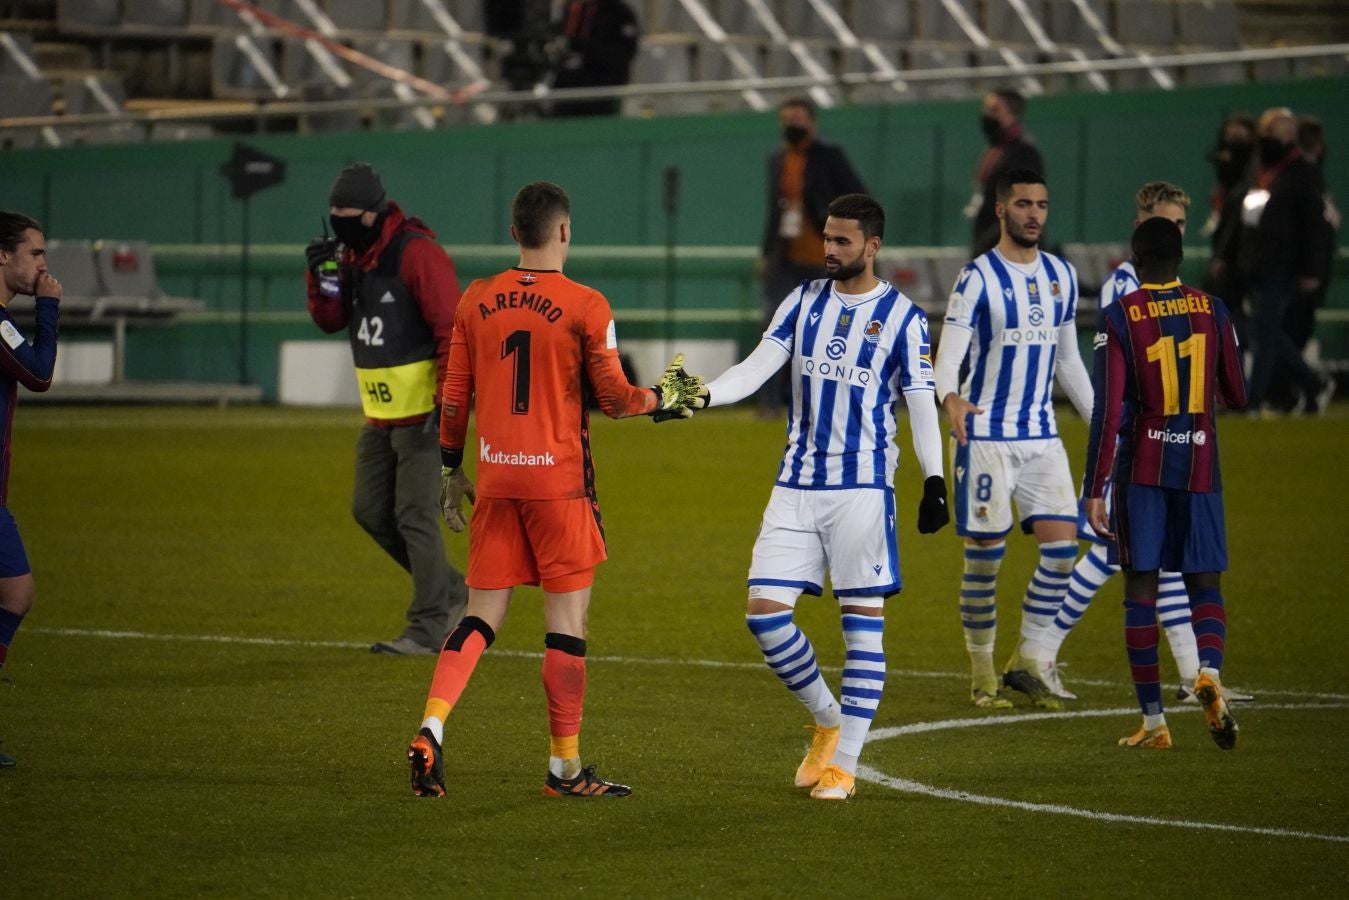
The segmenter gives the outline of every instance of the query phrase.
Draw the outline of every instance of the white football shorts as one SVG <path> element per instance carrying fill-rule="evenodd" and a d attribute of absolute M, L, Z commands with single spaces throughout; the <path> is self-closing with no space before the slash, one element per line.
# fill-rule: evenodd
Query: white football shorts
<path fill-rule="evenodd" d="M 827 568 L 835 597 L 845 604 L 856 598 L 884 597 L 899 592 L 901 585 L 893 489 L 871 488 L 805 490 L 780 486 L 773 488 L 754 547 L 748 580 L 749 596 L 794 605 L 799 594 L 821 595 Z"/>
<path fill-rule="evenodd" d="M 1034 522 L 1041 520 L 1077 521 L 1076 491 L 1063 444 L 1059 438 L 1008 441 L 971 440 L 962 448 L 952 438 L 955 520 L 958 535 L 979 538 L 995 538 L 1008 534 L 1013 528 L 1012 501 L 1016 506 L 1023 531 L 1030 533 Z"/>

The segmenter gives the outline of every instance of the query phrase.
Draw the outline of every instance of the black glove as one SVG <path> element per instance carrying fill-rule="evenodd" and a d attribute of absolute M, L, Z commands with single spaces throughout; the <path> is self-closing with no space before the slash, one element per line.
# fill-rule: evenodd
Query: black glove
<path fill-rule="evenodd" d="M 306 246 L 305 251 L 308 269 L 317 276 L 319 267 L 325 260 L 336 259 L 338 243 L 330 237 L 317 237 Z"/>
<path fill-rule="evenodd" d="M 917 528 L 921 534 L 930 534 L 942 529 L 950 520 L 947 504 L 945 481 L 941 475 L 927 477 L 924 483 L 924 494 L 919 506 Z"/>

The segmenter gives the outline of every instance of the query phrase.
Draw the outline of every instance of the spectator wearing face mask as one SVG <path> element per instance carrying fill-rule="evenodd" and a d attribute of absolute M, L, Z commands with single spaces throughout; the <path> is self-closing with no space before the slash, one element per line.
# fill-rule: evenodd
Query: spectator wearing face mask
<path fill-rule="evenodd" d="M 767 213 L 761 248 L 763 319 L 766 329 L 783 298 L 803 282 L 825 277 L 823 228 L 829 204 L 844 193 L 868 193 L 841 147 L 817 139 L 816 107 L 809 99 L 798 97 L 785 100 L 778 109 L 783 142 L 768 158 Z M 787 388 L 785 377 L 771 381 L 761 389 L 759 397 L 761 414 L 776 414 L 786 404 Z"/>
<path fill-rule="evenodd" d="M 1214 168 L 1216 181 L 1211 197 L 1211 210 L 1202 232 L 1210 238 L 1211 254 L 1202 285 L 1203 290 L 1226 301 L 1239 338 L 1244 346 L 1247 338 L 1246 317 L 1244 305 L 1248 289 L 1239 258 L 1239 250 L 1242 231 L 1241 205 L 1254 177 L 1256 126 L 1255 119 L 1244 113 L 1236 113 L 1226 119 L 1219 134 L 1218 143 L 1206 156 Z"/>
<path fill-rule="evenodd" d="M 1324 183 L 1318 167 L 1304 157 L 1297 144 L 1297 121 L 1290 109 L 1281 107 L 1265 110 L 1258 123 L 1258 167 L 1255 180 L 1242 203 L 1242 255 L 1251 279 L 1253 305 L 1251 333 L 1255 344 L 1251 380 L 1251 408 L 1258 411 L 1267 400 L 1270 386 L 1276 372 L 1284 372 L 1302 395 L 1301 411 L 1313 414 L 1322 413 L 1334 390 L 1334 383 L 1310 367 L 1283 326 L 1285 314 L 1293 302 L 1315 294 L 1323 286 L 1329 262 L 1326 258 Z"/>
<path fill-rule="evenodd" d="M 463 576 L 449 565 L 440 526 L 439 405 L 460 293 L 455 267 L 428 227 L 387 198 L 379 174 L 366 163 L 352 163 L 339 173 L 330 191 L 330 222 L 337 239 L 319 237 L 307 246 L 307 310 L 324 333 L 347 330 L 365 419 L 357 444 L 352 512 L 359 525 L 412 578 L 412 596 L 401 635 L 372 644 L 371 652 L 397 655 L 436 654 L 463 614 L 468 596 Z"/>
<path fill-rule="evenodd" d="M 1319 246 L 1315 255 L 1323 264 L 1318 274 L 1321 283 L 1314 291 L 1296 294 L 1285 316 L 1284 327 L 1300 351 L 1305 349 L 1314 332 L 1316 311 L 1325 304 L 1329 280 L 1332 274 L 1337 235 L 1342 221 L 1342 215 L 1334 199 L 1330 186 L 1324 185 L 1322 223 L 1317 230 Z M 1298 116 L 1297 142 L 1303 158 L 1315 165 L 1324 177 L 1326 153 L 1324 127 L 1317 118 L 1309 116 Z"/>
<path fill-rule="evenodd" d="M 995 211 L 997 203 L 997 183 L 1004 174 L 1016 170 L 1027 170 L 1044 177 L 1045 169 L 1040 151 L 1024 131 L 1021 123 L 1027 101 L 1019 92 L 1009 89 L 1001 89 L 985 95 L 982 105 L 981 127 L 989 146 L 981 156 L 975 171 L 973 194 L 965 209 L 966 216 L 973 219 L 971 256 L 976 257 L 993 248 L 1000 241 L 1001 225 Z"/>

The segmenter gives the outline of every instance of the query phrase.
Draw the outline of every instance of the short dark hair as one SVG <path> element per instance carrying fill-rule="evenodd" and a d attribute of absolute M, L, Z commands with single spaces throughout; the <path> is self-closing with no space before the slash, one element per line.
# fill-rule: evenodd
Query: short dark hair
<path fill-rule="evenodd" d="M 880 204 L 868 195 L 856 193 L 842 195 L 834 199 L 827 208 L 827 216 L 858 221 L 865 240 L 873 237 L 884 238 L 885 214 Z"/>
<path fill-rule="evenodd" d="M 1007 171 L 998 178 L 996 185 L 996 194 L 998 202 L 1005 203 L 1011 196 L 1014 186 L 1020 184 L 1047 184 L 1040 173 L 1030 169 L 1022 168 Z"/>
<path fill-rule="evenodd" d="M 804 96 L 794 96 L 786 99 L 781 102 L 778 107 L 779 111 L 794 107 L 803 109 L 807 114 L 811 121 L 815 121 L 817 117 L 817 106 L 812 100 Z"/>
<path fill-rule="evenodd" d="M 1009 88 L 1000 88 L 993 91 L 1007 106 L 1012 115 L 1020 122 L 1026 106 L 1026 99 L 1019 91 Z"/>
<path fill-rule="evenodd" d="M 1297 143 L 1304 153 L 1309 151 L 1314 152 L 1325 147 L 1324 126 L 1317 117 L 1302 114 L 1298 119 Z"/>
<path fill-rule="evenodd" d="M 556 184 L 544 180 L 525 184 L 514 196 L 511 207 L 512 223 L 516 233 L 516 237 L 521 246 L 528 249 L 540 249 L 547 241 L 549 231 L 558 218 L 568 216 L 570 212 L 570 200 L 565 190 Z"/>
<path fill-rule="evenodd" d="M 30 229 L 42 232 L 42 227 L 38 221 L 22 213 L 7 211 L 0 211 L 0 248 L 12 253 L 24 239 L 24 233 Z"/>
<path fill-rule="evenodd" d="M 1133 257 L 1136 264 L 1143 267 L 1178 266 L 1183 258 L 1183 241 L 1179 227 L 1171 220 L 1161 217 L 1153 217 L 1145 220 L 1136 227 L 1131 238 L 1131 248 Z"/>

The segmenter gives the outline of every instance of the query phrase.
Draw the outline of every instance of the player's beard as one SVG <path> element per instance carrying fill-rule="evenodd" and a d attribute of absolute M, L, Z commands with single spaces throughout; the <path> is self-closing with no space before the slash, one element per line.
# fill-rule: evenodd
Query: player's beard
<path fill-rule="evenodd" d="M 1038 246 L 1038 238 L 1031 238 L 1027 236 L 1024 227 L 1008 219 L 1006 223 L 1007 235 L 1019 246 L 1028 249 L 1034 248 Z"/>
<path fill-rule="evenodd" d="M 852 264 L 845 264 L 840 260 L 832 271 L 826 262 L 826 270 L 835 282 L 845 282 L 865 272 L 865 259 L 860 255 Z"/>

